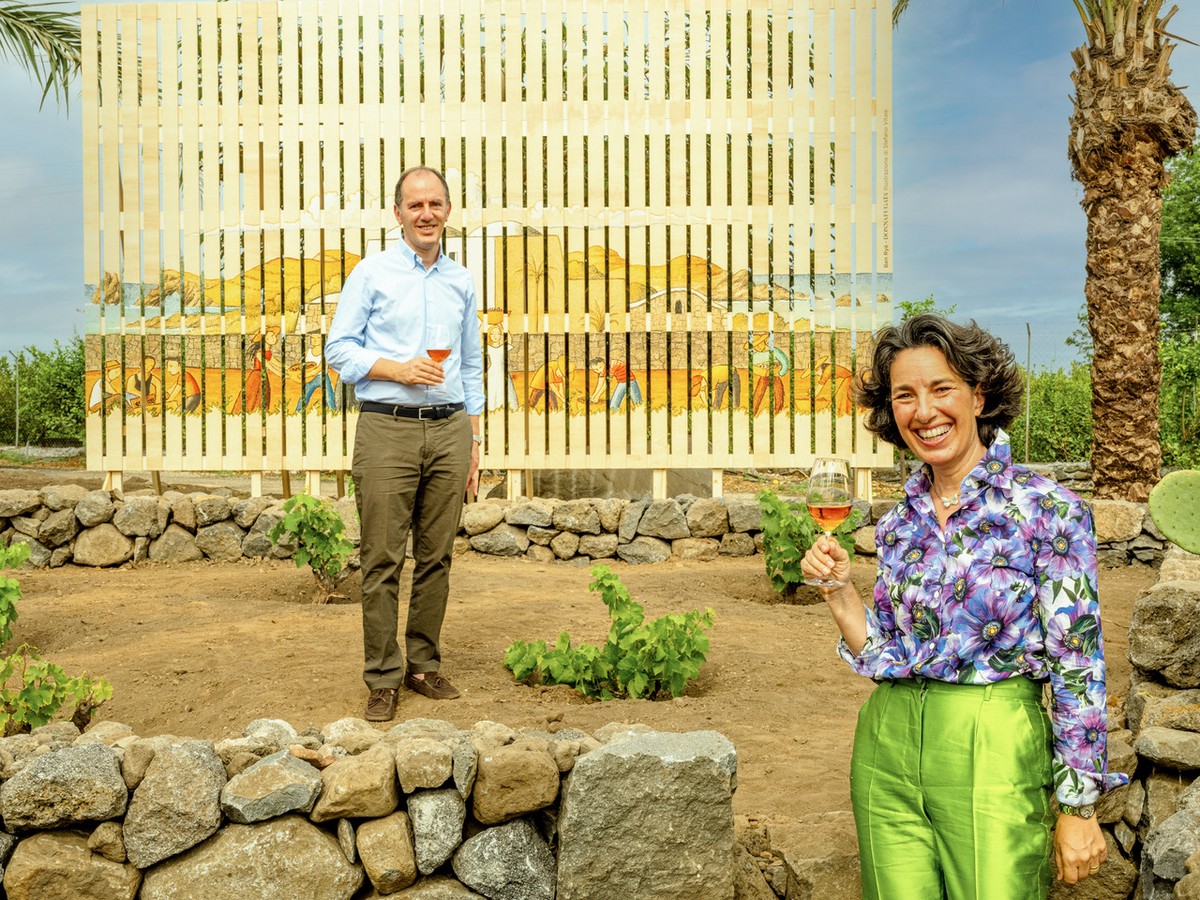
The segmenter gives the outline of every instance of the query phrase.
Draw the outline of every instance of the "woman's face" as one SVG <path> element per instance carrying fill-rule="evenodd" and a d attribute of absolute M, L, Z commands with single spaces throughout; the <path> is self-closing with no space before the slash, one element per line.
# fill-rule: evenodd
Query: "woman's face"
<path fill-rule="evenodd" d="M 901 351 L 895 358 L 890 371 L 892 409 L 901 437 L 916 456 L 944 475 L 961 477 L 975 465 L 986 450 L 979 439 L 976 420 L 985 405 L 982 390 L 977 386 L 972 388 L 951 368 L 942 352 L 936 348 L 923 346 Z"/>

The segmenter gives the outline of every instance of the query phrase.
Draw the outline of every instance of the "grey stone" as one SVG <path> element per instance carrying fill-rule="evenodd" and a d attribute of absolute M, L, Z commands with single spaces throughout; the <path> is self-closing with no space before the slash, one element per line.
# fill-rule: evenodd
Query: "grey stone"
<path fill-rule="evenodd" d="M 326 725 L 322 732 L 324 746 L 343 749 L 351 755 L 359 754 L 380 742 L 383 735 L 364 719 L 353 717 L 347 717 Z"/>
<path fill-rule="evenodd" d="M 167 502 L 155 497 L 134 497 L 127 499 L 114 515 L 112 523 L 120 532 L 128 537 L 136 537 L 141 536 L 154 538 L 162 534 L 168 523 L 171 508 Z"/>
<path fill-rule="evenodd" d="M 88 492 L 87 488 L 74 484 L 44 486 L 39 493 L 40 503 L 52 511 L 58 511 L 69 510 L 73 512 L 75 506 Z"/>
<path fill-rule="evenodd" d="M 95 490 L 86 493 L 75 506 L 75 515 L 85 528 L 90 528 L 110 522 L 115 514 L 116 508 L 110 492 L 103 490 Z"/>
<path fill-rule="evenodd" d="M 362 884 L 363 870 L 348 862 L 334 836 L 297 816 L 290 815 L 251 825 L 230 824 L 205 842 L 184 855 L 158 865 L 145 875 L 140 900 L 245 900 L 249 898 L 281 898 L 302 897 L 314 900 L 350 900 Z"/>
<path fill-rule="evenodd" d="M 642 516 L 650 504 L 650 500 L 632 500 L 627 503 L 622 513 L 618 528 L 619 541 L 623 543 L 633 541 L 637 535 Z"/>
<path fill-rule="evenodd" d="M 120 823 L 113 821 L 101 822 L 88 837 L 87 843 L 88 849 L 113 862 L 122 863 L 128 862 L 124 844 L 122 828 Z"/>
<path fill-rule="evenodd" d="M 1186 786 L 1182 783 L 1177 774 L 1164 771 L 1154 771 L 1145 778 L 1145 799 L 1142 817 L 1139 821 L 1139 835 L 1143 840 L 1159 825 L 1177 811 L 1179 798 Z"/>
<path fill-rule="evenodd" d="M 857 842 L 852 815 L 849 811 L 835 811 L 804 818 L 798 823 L 770 824 L 767 829 L 772 851 L 782 856 L 784 861 L 782 876 L 789 893 L 799 897 L 820 898 L 824 900 L 858 900 L 860 873 Z"/>
<path fill-rule="evenodd" d="M 37 535 L 40 542 L 50 547 L 58 547 L 70 541 L 79 532 L 79 523 L 72 508 L 53 512 L 42 522 Z"/>
<path fill-rule="evenodd" d="M 729 497 L 725 499 L 729 522 L 729 531 L 735 533 L 747 533 L 761 530 L 762 513 L 757 501 L 751 497 Z"/>
<path fill-rule="evenodd" d="M 721 537 L 719 555 L 734 557 L 744 557 L 753 556 L 756 551 L 753 539 L 748 534 L 730 532 Z"/>
<path fill-rule="evenodd" d="M 506 509 L 495 502 L 484 501 L 463 506 L 461 520 L 461 528 L 470 536 L 481 534 L 490 531 L 506 519 Z"/>
<path fill-rule="evenodd" d="M 746 848 L 736 841 L 733 848 L 734 899 L 739 900 L 778 900 L 776 895 Z"/>
<path fill-rule="evenodd" d="M 138 536 L 133 539 L 134 543 L 131 560 L 135 565 L 145 562 L 149 559 L 149 550 L 151 538 L 143 536 Z"/>
<path fill-rule="evenodd" d="M 1200 555 L 1190 553 L 1172 545 L 1164 556 L 1159 573 L 1159 581 L 1185 581 L 1200 582 Z"/>
<path fill-rule="evenodd" d="M 347 819 L 339 819 L 337 826 L 337 838 L 340 848 L 348 861 L 352 864 L 356 864 L 358 860 L 355 829 L 351 820 Z"/>
<path fill-rule="evenodd" d="M 412 835 L 407 815 L 403 812 L 395 812 L 385 817 L 373 819 L 362 823 L 357 830 L 356 841 L 358 854 L 367 875 L 378 893 L 391 894 L 414 883 L 417 877 Z"/>
<path fill-rule="evenodd" d="M 548 547 L 539 545 L 532 542 L 525 555 L 529 559 L 537 563 L 548 563 L 556 561 L 558 558 L 554 552 Z"/>
<path fill-rule="evenodd" d="M 134 543 L 111 524 L 105 523 L 83 530 L 77 537 L 75 543 L 74 560 L 77 565 L 99 567 L 114 566 L 126 562 L 132 557 Z"/>
<path fill-rule="evenodd" d="M 474 550 L 491 555 L 513 557 L 523 555 L 527 550 L 530 542 L 528 537 L 523 530 L 502 522 L 489 532 L 470 537 L 470 545 Z"/>
<path fill-rule="evenodd" d="M 397 776 L 403 792 L 407 794 L 419 789 L 438 788 L 445 784 L 452 776 L 452 750 L 447 744 L 435 739 L 420 737 L 407 737 L 395 744 L 393 748 Z"/>
<path fill-rule="evenodd" d="M 52 555 L 52 551 L 36 539 L 25 534 L 15 534 L 12 540 L 10 546 L 20 543 L 25 544 L 31 549 L 24 565 L 29 568 L 44 568 L 49 565 Z"/>
<path fill-rule="evenodd" d="M 859 527 L 855 532 L 854 539 L 855 554 L 872 556 L 876 555 L 875 528 L 873 525 Z"/>
<path fill-rule="evenodd" d="M 197 545 L 193 534 L 175 523 L 171 523 L 160 536 L 150 544 L 148 555 L 151 560 L 173 563 L 192 561 L 202 559 L 204 555 Z"/>
<path fill-rule="evenodd" d="M 377 818 L 389 815 L 400 805 L 394 754 L 387 746 L 377 745 L 357 755 L 335 761 L 321 772 L 323 789 L 310 817 L 317 823 L 343 818 Z"/>
<path fill-rule="evenodd" d="M 196 508 L 191 496 L 181 495 L 170 499 L 172 511 L 172 522 L 194 533 L 197 527 Z"/>
<path fill-rule="evenodd" d="M 463 798 L 469 796 L 474 787 L 478 769 L 478 752 L 474 743 L 466 738 L 451 742 L 452 752 L 452 772 L 453 784 Z"/>
<path fill-rule="evenodd" d="M 1200 687 L 1200 582 L 1159 582 L 1146 595 L 1135 601 L 1129 633 L 1129 659 L 1138 668 L 1160 673 L 1167 683 L 1179 688 Z"/>
<path fill-rule="evenodd" d="M 617 739 L 579 758 L 566 782 L 559 824 L 558 900 L 573 900 L 601 896 L 670 900 L 685 896 L 692 900 L 728 900 L 733 893 L 729 850 L 733 843 L 732 795 L 736 785 L 736 752 L 732 744 L 718 733 L 710 731 L 685 734 L 643 733 Z"/>
<path fill-rule="evenodd" d="M 579 534 L 569 531 L 562 531 L 550 541 L 549 548 L 558 559 L 569 559 L 577 554 L 581 539 Z"/>
<path fill-rule="evenodd" d="M 717 498 L 705 498 L 697 500 L 691 504 L 686 513 L 686 523 L 692 537 L 711 537 L 718 538 L 727 533 L 729 521 L 727 508 L 723 501 Z"/>
<path fill-rule="evenodd" d="M 276 501 L 272 498 L 266 497 L 251 497 L 234 502 L 231 507 L 233 522 L 243 529 L 250 529 L 255 523 L 259 515 L 268 508 L 274 505 Z"/>
<path fill-rule="evenodd" d="M 602 532 L 608 534 L 614 534 L 618 532 L 623 512 L 627 502 L 621 498 L 612 497 L 591 500 L 599 518 Z"/>
<path fill-rule="evenodd" d="M 1132 540 L 1141 533 L 1143 520 L 1146 514 L 1146 505 L 1120 500 L 1091 500 L 1094 519 L 1097 543 L 1108 543 Z"/>
<path fill-rule="evenodd" d="M 672 541 L 672 555 L 678 559 L 689 560 L 710 561 L 716 559 L 720 553 L 721 543 L 713 538 L 683 538 Z"/>
<path fill-rule="evenodd" d="M 654 500 L 643 514 L 638 527 L 638 534 L 670 540 L 682 538 L 690 536 L 686 518 L 678 502 L 674 499 Z"/>
<path fill-rule="evenodd" d="M 38 491 L 25 489 L 9 489 L 0 491 L 0 518 L 12 518 L 28 515 L 43 505 Z"/>
<path fill-rule="evenodd" d="M 76 746 L 92 743 L 98 743 L 111 747 L 128 738 L 133 737 L 133 729 L 129 725 L 117 722 L 107 721 L 99 721 L 91 724 L 86 731 L 75 738 L 74 742 Z"/>
<path fill-rule="evenodd" d="M 283 749 L 297 740 L 298 734 L 294 727 L 284 720 L 263 718 L 251 721 L 245 728 L 243 732 L 244 736 L 254 738 L 261 738 L 269 742 L 276 749 Z"/>
<path fill-rule="evenodd" d="M 144 869 L 194 846 L 212 835 L 221 824 L 220 793 L 226 782 L 225 770 L 212 748 L 205 742 L 190 741 L 158 748 L 132 798 L 124 822 L 126 848 L 130 861 L 140 869 Z"/>
<path fill-rule="evenodd" d="M 472 812 L 475 819 L 485 825 L 497 824 L 550 806 L 557 800 L 560 786 L 559 770 L 554 758 L 542 747 L 529 744 L 515 744 L 479 753 L 478 771 L 472 796 Z"/>
<path fill-rule="evenodd" d="M 671 557 L 671 545 L 664 541 L 654 537 L 640 536 L 629 542 L 618 546 L 617 555 L 623 560 L 632 564 L 642 564 L 663 562 Z"/>
<path fill-rule="evenodd" d="M 4 886 L 8 900 L 135 900 L 143 876 L 134 866 L 112 861 L 89 850 L 87 834 L 72 830 L 39 833 L 19 842 L 4 872 Z"/>
<path fill-rule="evenodd" d="M 557 529 L 534 526 L 529 526 L 526 532 L 527 537 L 533 544 L 548 547 L 552 540 L 560 533 Z"/>
<path fill-rule="evenodd" d="M 615 555 L 618 545 L 618 536 L 614 533 L 606 533 L 598 535 L 583 535 L 579 536 L 577 551 L 580 555 L 586 556 L 592 559 L 601 559 L 610 558 Z"/>
<path fill-rule="evenodd" d="M 49 516 L 49 511 L 40 508 L 37 512 L 29 516 L 15 517 L 11 520 L 11 524 L 16 531 L 20 534 L 36 539 L 38 538 L 43 521 Z"/>
<path fill-rule="evenodd" d="M 488 900 L 451 877 L 440 874 L 420 880 L 410 887 L 388 896 L 390 900 Z"/>
<path fill-rule="evenodd" d="M 1147 870 L 1153 873 L 1155 879 L 1178 881 L 1187 874 L 1185 864 L 1188 858 L 1200 848 L 1200 817 L 1194 812 L 1185 810 L 1176 813 L 1166 819 L 1149 833 L 1142 850 L 1142 864 L 1143 876 Z"/>
<path fill-rule="evenodd" d="M 555 506 L 552 517 L 552 526 L 561 531 L 579 534 L 601 534 L 602 528 L 598 512 L 589 500 L 582 499 L 561 502 Z"/>
<path fill-rule="evenodd" d="M 309 764 L 293 756 L 286 750 L 281 750 L 262 759 L 231 779 L 220 792 L 221 809 L 229 820 L 242 824 L 250 824 L 297 811 L 306 813 L 311 811 L 321 790 L 322 779 L 319 771 Z"/>
<path fill-rule="evenodd" d="M 1142 718 L 1148 704 L 1152 698 L 1164 698 L 1176 693 L 1175 689 L 1160 683 L 1149 676 L 1135 669 L 1131 674 L 1125 705 L 1126 724 L 1128 728 L 1136 734 L 1142 728 Z"/>
<path fill-rule="evenodd" d="M 0 786 L 0 811 L 6 828 L 18 830 L 47 829 L 91 821 L 102 821 L 120 817 L 125 811 L 128 800 L 128 791 L 122 778 L 116 752 L 100 744 L 68 747 L 34 757 L 16 774 Z"/>
<path fill-rule="evenodd" d="M 493 900 L 555 900 L 555 861 L 550 849 L 535 827 L 526 819 L 519 819 L 504 825 L 486 829 L 465 841 L 452 858 L 452 870 L 464 885 Z M 617 898 L 622 894 L 605 892 L 594 896 Z"/>
<path fill-rule="evenodd" d="M 1178 770 L 1187 770 L 1200 769 L 1200 734 L 1155 726 L 1149 726 L 1142 729 L 1136 741 L 1135 747 L 1139 756 L 1150 760 L 1158 765 Z"/>
<path fill-rule="evenodd" d="M 1144 710 L 1141 720 L 1142 726 L 1158 726 L 1185 731 L 1200 732 L 1200 690 L 1195 689 L 1184 691 L 1173 691 L 1164 696 L 1150 696 L 1146 698 Z"/>
<path fill-rule="evenodd" d="M 246 534 L 241 528 L 231 521 L 221 521 L 215 524 L 198 528 L 195 541 L 196 546 L 208 557 L 217 561 L 235 561 L 242 558 L 241 544 Z"/>
<path fill-rule="evenodd" d="M 190 496 L 195 508 L 197 528 L 204 528 L 227 520 L 231 517 L 232 511 L 228 498 L 213 494 L 196 493 Z"/>
<path fill-rule="evenodd" d="M 435 871 L 449 859 L 462 842 L 466 813 L 466 802 L 455 788 L 421 791 L 414 793 L 408 798 L 407 807 L 412 829 L 416 863 L 419 873 L 427 875 Z"/>
<path fill-rule="evenodd" d="M 504 519 L 508 524 L 516 526 L 534 526 L 544 528 L 551 528 L 553 521 L 554 510 L 560 502 L 552 498 L 524 498 L 511 505 L 504 510 Z"/>
<path fill-rule="evenodd" d="M 262 558 L 271 556 L 274 549 L 274 545 L 266 534 L 249 531 L 241 542 L 241 555 L 251 558 Z"/>
<path fill-rule="evenodd" d="M 52 551 L 48 565 L 51 568 L 58 568 L 64 565 L 72 559 L 74 551 L 74 543 L 70 542 L 67 544 L 56 548 Z"/>

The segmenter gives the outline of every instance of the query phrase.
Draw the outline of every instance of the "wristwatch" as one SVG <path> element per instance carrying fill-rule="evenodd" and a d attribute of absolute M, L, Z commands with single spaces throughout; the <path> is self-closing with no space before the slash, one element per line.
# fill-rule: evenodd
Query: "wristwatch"
<path fill-rule="evenodd" d="M 1073 806 L 1059 803 L 1059 807 L 1060 813 L 1085 819 L 1091 819 L 1095 814 L 1095 805 L 1090 803 L 1077 806 Z"/>
<path fill-rule="evenodd" d="M 472 438 L 475 444 L 482 445 L 483 441 L 483 436 L 480 434 L 473 434 Z"/>

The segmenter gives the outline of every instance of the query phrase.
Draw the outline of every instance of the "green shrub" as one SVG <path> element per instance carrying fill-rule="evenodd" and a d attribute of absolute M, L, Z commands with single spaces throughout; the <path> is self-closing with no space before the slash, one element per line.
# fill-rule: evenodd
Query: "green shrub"
<path fill-rule="evenodd" d="M 28 732 L 49 722 L 68 701 L 76 703 L 71 719 L 82 730 L 89 724 L 94 710 L 113 695 L 111 685 L 102 677 L 93 678 L 85 674 L 70 678 L 62 668 L 42 658 L 35 647 L 23 644 L 17 651 L 0 660 L 0 725 L 5 736 Z M 17 619 L 16 602 L 21 596 L 19 581 L 0 574 L 0 645 L 7 644 L 12 638 L 11 624 Z M 16 543 L 8 547 L 0 546 L 0 570 L 18 567 L 29 557 L 28 544 Z"/>
<path fill-rule="evenodd" d="M 1030 380 L 1029 392 L 1030 414 L 1028 459 L 1026 460 L 1026 423 L 1024 414 L 1019 415 L 1008 430 L 1014 459 L 1028 462 L 1084 461 L 1090 459 L 1093 429 L 1090 369 L 1083 363 L 1073 363 L 1069 369 L 1035 369 Z"/>
<path fill-rule="evenodd" d="M 594 580 L 588 588 L 599 592 L 612 620 L 606 643 L 602 647 L 586 644 L 572 646 L 570 634 L 562 631 L 554 648 L 548 649 L 545 641 L 516 641 L 506 649 L 504 663 L 518 681 L 569 685 L 585 696 L 607 700 L 624 696 L 654 700 L 683 695 L 688 683 L 697 676 L 711 646 L 706 631 L 712 627 L 715 617 L 711 609 L 666 615 L 646 624 L 643 607 L 634 601 L 618 576 L 599 564 L 590 570 Z"/>
<path fill-rule="evenodd" d="M 353 545 L 345 535 L 345 525 L 337 511 L 324 500 L 305 494 L 297 494 L 284 502 L 285 517 L 271 529 L 268 537 L 275 543 L 285 535 L 289 535 L 295 545 L 292 558 L 297 567 L 310 566 L 317 586 L 312 603 L 327 603 L 331 598 L 344 596 L 337 593 L 337 587 L 349 573 L 345 566 L 354 549 Z"/>
<path fill-rule="evenodd" d="M 803 502 L 783 499 L 770 490 L 765 490 L 756 495 L 761 512 L 762 546 L 766 570 L 774 589 L 790 601 L 805 578 L 800 568 L 801 561 L 820 533 L 820 529 L 812 518 Z M 831 534 L 854 560 L 854 533 L 863 520 L 863 512 L 854 508 L 849 517 Z"/>

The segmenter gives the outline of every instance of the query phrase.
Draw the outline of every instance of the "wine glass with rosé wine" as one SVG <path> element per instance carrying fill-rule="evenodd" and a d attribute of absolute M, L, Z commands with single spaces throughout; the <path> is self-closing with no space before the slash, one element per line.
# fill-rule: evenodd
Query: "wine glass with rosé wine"
<path fill-rule="evenodd" d="M 440 364 L 446 360 L 451 354 L 451 329 L 447 324 L 432 323 L 427 326 L 426 337 L 426 353 L 431 359 Z M 425 394 L 427 399 L 437 399 L 441 392 L 441 385 L 425 385 Z"/>
<path fill-rule="evenodd" d="M 809 514 L 828 538 L 843 523 L 850 513 L 853 499 L 853 484 L 847 460 L 833 457 L 817 457 L 812 467 L 806 493 L 806 503 Z M 846 583 L 830 578 L 811 577 L 805 580 L 805 584 L 821 587 L 835 587 Z"/>

